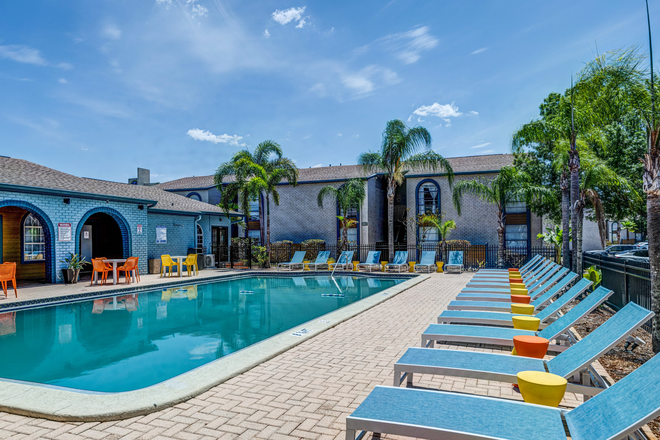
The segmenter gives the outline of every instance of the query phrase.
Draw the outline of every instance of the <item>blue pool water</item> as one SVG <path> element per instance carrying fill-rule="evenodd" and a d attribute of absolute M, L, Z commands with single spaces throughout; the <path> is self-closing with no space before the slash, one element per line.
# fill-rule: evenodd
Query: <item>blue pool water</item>
<path fill-rule="evenodd" d="M 403 279 L 386 279 L 324 276 L 320 277 L 254 277 L 148 291 L 100 299 L 0 314 L 0 378 L 19 380 L 99 392 L 116 392 L 140 389 L 166 380 L 287 330 L 313 319 L 400 283 Z"/>

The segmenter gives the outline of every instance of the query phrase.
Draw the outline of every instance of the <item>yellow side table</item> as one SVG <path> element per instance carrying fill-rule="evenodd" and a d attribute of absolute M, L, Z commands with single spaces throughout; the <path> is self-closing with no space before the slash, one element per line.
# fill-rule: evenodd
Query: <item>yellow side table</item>
<path fill-rule="evenodd" d="M 416 264 L 416 262 L 410 262 L 408 263 L 410 267 L 409 272 L 414 272 L 414 267 Z"/>
<path fill-rule="evenodd" d="M 307 271 L 311 270 L 309 268 L 309 263 L 311 263 L 311 261 L 307 260 L 308 261 L 303 261 L 304 267 L 303 271 Z"/>
<path fill-rule="evenodd" d="M 329 258 L 328 261 L 328 270 L 332 270 L 335 263 L 335 259 L 331 258 Z"/>
<path fill-rule="evenodd" d="M 444 262 L 440 261 L 438 262 L 436 262 L 437 268 L 438 266 L 437 273 L 443 273 L 443 268 Z"/>
<path fill-rule="evenodd" d="M 528 291 L 527 289 L 511 288 L 510 287 L 510 291 L 512 295 L 528 295 Z"/>
<path fill-rule="evenodd" d="M 388 261 L 381 261 L 380 263 L 382 267 L 381 270 L 381 272 L 385 272 L 386 270 L 386 266 L 388 263 Z"/>
<path fill-rule="evenodd" d="M 515 314 L 529 315 L 533 315 L 534 310 L 534 306 L 530 304 L 526 304 L 512 303 L 510 307 L 511 307 L 511 312 Z"/>
<path fill-rule="evenodd" d="M 525 402 L 553 407 L 558 407 L 565 393 L 567 385 L 567 380 L 560 376 L 549 373 L 536 371 L 522 371 L 517 374 L 518 384 L 521 394 Z"/>
<path fill-rule="evenodd" d="M 540 319 L 532 316 L 513 316 L 512 321 L 514 329 L 518 329 L 536 331 L 539 329 L 540 323 Z"/>
<path fill-rule="evenodd" d="M 352 262 L 353 264 L 353 271 L 357 271 L 357 267 L 359 263 L 358 261 L 354 261 Z"/>

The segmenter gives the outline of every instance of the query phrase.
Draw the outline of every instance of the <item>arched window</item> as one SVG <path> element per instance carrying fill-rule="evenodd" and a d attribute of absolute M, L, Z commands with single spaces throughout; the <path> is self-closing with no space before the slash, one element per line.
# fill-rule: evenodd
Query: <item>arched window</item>
<path fill-rule="evenodd" d="M 204 244 L 204 236 L 203 229 L 198 223 L 197 226 L 197 230 L 196 243 L 198 251 L 202 249 Z"/>
<path fill-rule="evenodd" d="M 440 192 L 438 184 L 434 181 L 428 180 L 420 183 L 417 188 L 416 201 L 417 199 L 417 208 L 416 212 L 418 215 L 429 214 L 440 214 Z M 438 231 L 435 229 L 420 231 L 418 227 L 418 239 L 422 241 L 422 232 L 425 232 L 424 242 L 435 242 L 439 241 Z"/>
<path fill-rule="evenodd" d="M 45 260 L 45 239 L 42 225 L 40 223 L 32 214 L 28 214 L 24 219 L 23 224 L 23 261 L 28 262 Z"/>
<path fill-rule="evenodd" d="M 202 201 L 201 197 L 198 193 L 194 192 L 190 192 L 186 197 L 193 199 L 193 200 Z"/>

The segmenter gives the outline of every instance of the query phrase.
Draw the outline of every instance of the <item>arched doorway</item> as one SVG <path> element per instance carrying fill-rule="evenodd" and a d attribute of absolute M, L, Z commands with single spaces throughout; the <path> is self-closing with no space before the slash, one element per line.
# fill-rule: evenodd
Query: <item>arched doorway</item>
<path fill-rule="evenodd" d="M 2 200 L 0 204 L 0 263 L 13 262 L 17 263 L 17 280 L 27 282 L 56 282 L 55 260 L 54 255 L 55 238 L 53 226 L 47 215 L 40 209 L 30 203 L 18 200 Z"/>
<path fill-rule="evenodd" d="M 127 222 L 119 212 L 108 208 L 97 208 L 86 213 L 78 224 L 76 236 L 76 247 L 81 256 L 84 256 L 87 262 L 91 262 L 92 258 L 104 257 L 109 259 L 116 258 L 126 258 L 130 256 L 130 248 L 131 250 L 129 228 Z"/>

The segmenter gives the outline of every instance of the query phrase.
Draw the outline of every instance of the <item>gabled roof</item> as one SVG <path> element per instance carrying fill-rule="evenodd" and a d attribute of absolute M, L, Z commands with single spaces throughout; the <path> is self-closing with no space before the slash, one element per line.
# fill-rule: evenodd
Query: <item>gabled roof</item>
<path fill-rule="evenodd" d="M 75 176 L 24 160 L 5 157 L 0 157 L 0 190 L 59 195 L 63 197 L 74 197 L 112 200 L 144 204 L 148 206 L 150 211 L 176 212 L 196 214 L 216 214 L 221 215 L 226 212 L 219 207 L 198 201 L 169 192 L 163 190 L 155 186 L 141 186 Z M 231 215 L 241 215 L 231 211 Z"/>
<path fill-rule="evenodd" d="M 495 172 L 504 166 L 513 164 L 513 154 L 497 154 L 495 155 L 486 155 L 448 158 L 454 172 L 461 174 L 481 173 L 490 171 Z M 338 180 L 347 180 L 353 178 L 368 177 L 372 174 L 365 172 L 360 165 L 342 165 L 335 166 L 299 169 L 298 184 Z M 213 175 L 205 176 L 187 177 L 155 185 L 161 189 L 171 191 L 179 191 L 199 189 L 206 189 L 214 187 Z M 410 172 L 406 175 L 412 177 L 417 175 L 440 174 L 430 169 Z M 224 182 L 230 182 L 234 180 L 230 176 Z"/>

